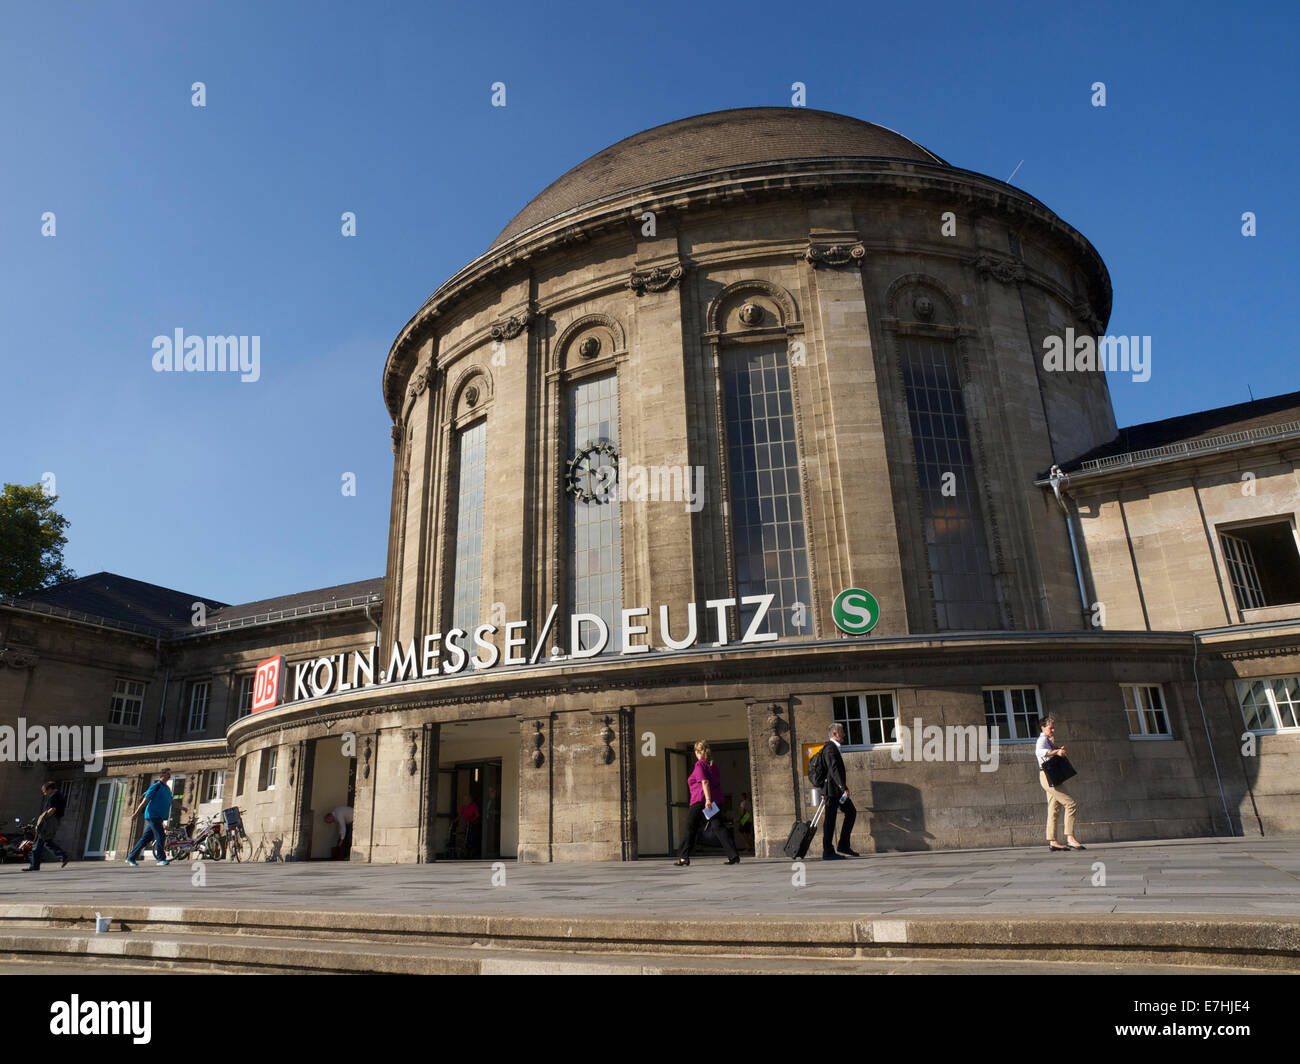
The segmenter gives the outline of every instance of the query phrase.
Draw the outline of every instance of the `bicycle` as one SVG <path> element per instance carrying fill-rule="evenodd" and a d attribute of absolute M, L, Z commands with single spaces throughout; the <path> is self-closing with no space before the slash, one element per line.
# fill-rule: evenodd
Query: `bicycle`
<path fill-rule="evenodd" d="M 275 839 L 268 850 L 264 834 L 259 840 L 257 847 L 248 860 L 252 862 L 280 862 L 284 861 L 281 851 L 283 844 L 283 839 Z"/>
<path fill-rule="evenodd" d="M 193 823 L 192 819 L 186 830 L 176 829 L 168 830 L 164 845 L 164 851 L 169 860 L 187 860 L 192 853 L 198 853 L 200 860 L 221 860 L 225 853 L 225 848 L 220 832 L 220 822 L 218 817 L 208 817 L 199 827 L 198 831 L 191 836 L 188 830 Z"/>
<path fill-rule="evenodd" d="M 251 841 L 244 832 L 241 826 L 229 826 L 224 839 L 226 856 L 231 860 L 237 863 L 252 860 L 252 846 Z"/>

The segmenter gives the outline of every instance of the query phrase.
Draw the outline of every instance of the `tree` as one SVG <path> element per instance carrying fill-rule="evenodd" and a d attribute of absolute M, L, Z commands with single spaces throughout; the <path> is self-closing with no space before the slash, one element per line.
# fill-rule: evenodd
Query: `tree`
<path fill-rule="evenodd" d="M 63 581 L 75 579 L 75 574 L 64 565 L 63 551 L 68 539 L 62 533 L 70 522 L 53 508 L 58 496 L 47 496 L 40 484 L 27 486 L 6 483 L 0 499 L 0 595 L 15 596 L 44 588 Z"/>

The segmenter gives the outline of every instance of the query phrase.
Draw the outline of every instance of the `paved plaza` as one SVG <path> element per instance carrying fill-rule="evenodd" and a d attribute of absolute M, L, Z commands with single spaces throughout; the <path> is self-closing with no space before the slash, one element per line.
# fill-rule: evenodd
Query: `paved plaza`
<path fill-rule="evenodd" d="M 804 862 L 805 886 L 795 886 L 791 861 L 747 859 L 729 868 L 716 856 L 697 857 L 689 868 L 677 868 L 666 858 L 624 863 L 535 864 L 467 862 L 403 865 L 344 863 L 207 863 L 199 870 L 193 860 L 157 868 L 149 857 L 134 869 L 121 862 L 74 862 L 61 870 L 55 860 L 36 874 L 21 873 L 19 864 L 0 866 L 0 903 L 91 904 L 109 914 L 114 905 L 207 906 L 384 913 L 458 913 L 553 916 L 578 915 L 657 917 L 898 914 L 939 916 L 1099 914 L 1199 915 L 1300 917 L 1300 839 L 1199 839 L 1089 846 L 1085 852 L 1049 853 L 1046 847 L 877 854 L 825 865 L 816 858 Z"/>

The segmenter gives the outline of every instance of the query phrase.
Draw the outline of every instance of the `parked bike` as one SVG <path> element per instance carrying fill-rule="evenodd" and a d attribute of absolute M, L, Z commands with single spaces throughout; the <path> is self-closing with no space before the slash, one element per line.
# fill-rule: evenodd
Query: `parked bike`
<path fill-rule="evenodd" d="M 0 836 L 0 863 L 11 861 L 30 861 L 36 836 L 34 823 L 21 824 L 20 819 L 16 818 L 13 823 L 17 826 L 13 829 L 6 829 L 6 833 Z"/>
<path fill-rule="evenodd" d="M 166 833 L 164 851 L 169 860 L 184 860 L 189 858 L 191 854 L 198 854 L 201 860 L 219 860 L 225 857 L 225 848 L 221 832 L 221 819 L 214 816 L 205 819 L 203 823 L 196 828 L 193 816 L 183 829 L 169 829 Z"/>

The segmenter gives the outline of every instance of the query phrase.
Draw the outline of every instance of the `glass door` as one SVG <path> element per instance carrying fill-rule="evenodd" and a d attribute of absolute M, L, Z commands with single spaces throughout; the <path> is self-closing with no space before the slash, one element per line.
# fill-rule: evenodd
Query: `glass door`
<path fill-rule="evenodd" d="M 85 857 L 105 857 L 110 847 L 115 846 L 125 798 L 125 789 L 123 781 L 114 779 L 97 780 L 84 853 Z"/>

